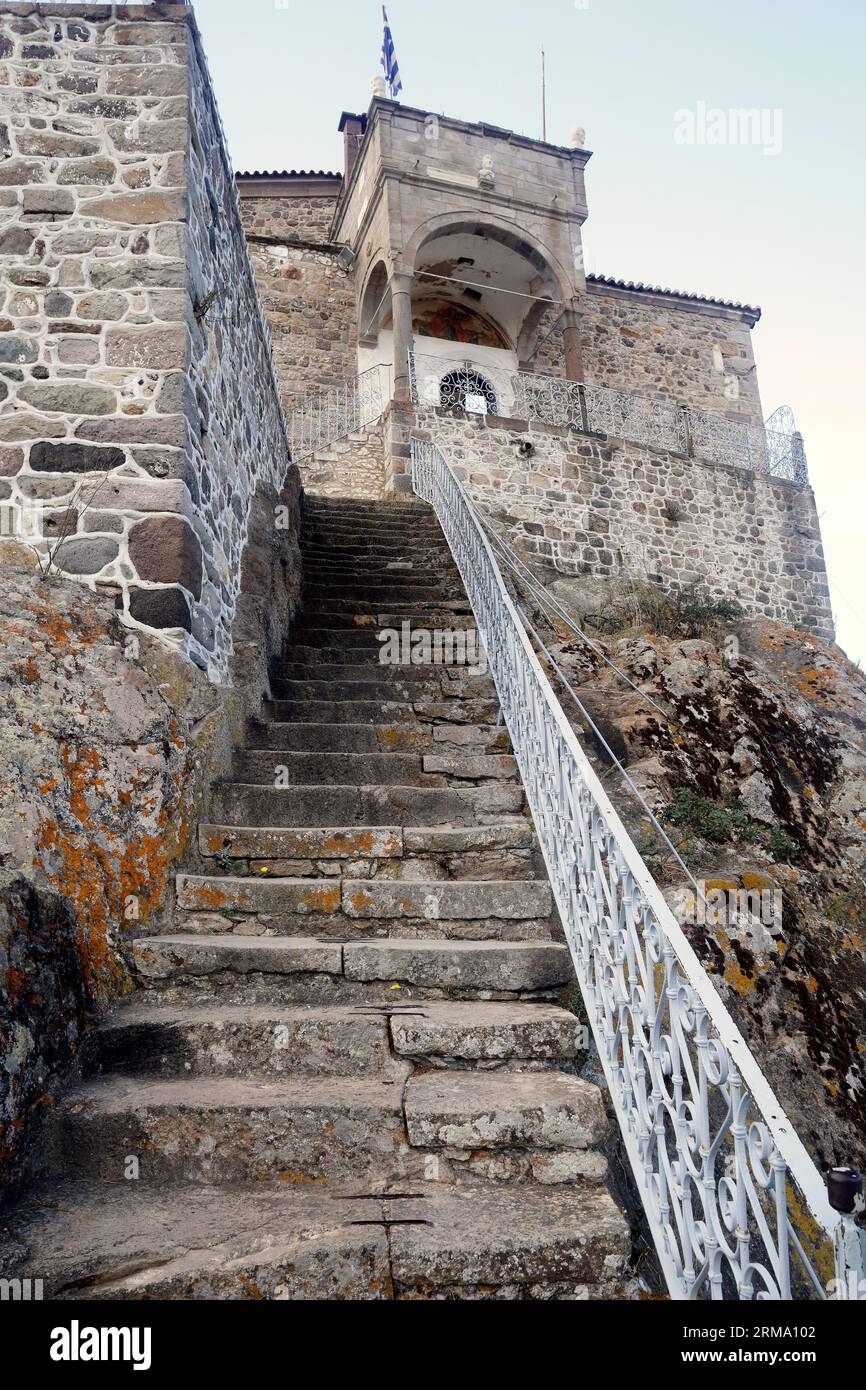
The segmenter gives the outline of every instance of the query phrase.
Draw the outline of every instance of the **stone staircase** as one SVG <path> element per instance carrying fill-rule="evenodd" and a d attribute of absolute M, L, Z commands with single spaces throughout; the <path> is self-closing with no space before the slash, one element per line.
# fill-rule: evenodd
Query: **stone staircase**
<path fill-rule="evenodd" d="M 86 1080 L 55 1107 L 51 1141 L 52 1185 L 18 1211 L 10 1229 L 27 1269 L 46 1280 L 46 1293 L 62 1298 L 567 1298 L 617 1295 L 628 1254 L 628 1227 L 605 1187 L 608 1121 L 598 1088 L 581 1077 L 580 1027 L 560 1003 L 572 971 L 491 680 L 457 666 L 384 666 L 376 633 L 383 628 L 470 629 L 472 616 L 434 512 L 419 503 L 386 504 L 307 497 L 303 541 L 306 583 L 303 610 L 282 668 L 273 677 L 273 701 L 237 754 L 233 780 L 213 788 L 211 823 L 199 827 L 198 858 L 177 880 L 172 930 L 134 942 L 139 989 L 98 1031 Z"/>

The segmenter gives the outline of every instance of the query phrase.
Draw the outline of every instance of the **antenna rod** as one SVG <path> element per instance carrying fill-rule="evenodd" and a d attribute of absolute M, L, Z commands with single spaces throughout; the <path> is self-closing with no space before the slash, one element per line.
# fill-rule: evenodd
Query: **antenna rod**
<path fill-rule="evenodd" d="M 546 144 L 547 138 L 546 88 L 546 68 L 545 51 L 542 46 L 541 53 L 541 66 L 542 100 L 543 130 L 542 139 Z"/>

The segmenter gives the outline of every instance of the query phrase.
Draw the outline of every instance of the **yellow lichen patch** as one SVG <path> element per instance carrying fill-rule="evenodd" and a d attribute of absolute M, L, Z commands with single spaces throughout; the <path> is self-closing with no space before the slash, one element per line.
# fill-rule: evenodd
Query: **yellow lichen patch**
<path fill-rule="evenodd" d="M 805 986 L 808 992 L 813 995 L 817 993 L 820 987 L 816 978 L 810 974 L 805 981 Z"/>
<path fill-rule="evenodd" d="M 741 882 L 743 887 L 748 891 L 763 891 L 772 890 L 776 885 L 775 880 L 771 875 L 757 872 L 744 872 L 741 876 Z"/>
<path fill-rule="evenodd" d="M 305 891 L 300 898 L 301 905 L 315 912 L 333 912 L 338 911 L 341 904 L 341 889 L 339 884 L 333 887 L 318 887 Z"/>
<path fill-rule="evenodd" d="M 374 899 L 370 894 L 362 890 L 356 891 L 348 895 L 350 906 L 357 915 L 373 905 Z"/>
<path fill-rule="evenodd" d="M 789 1180 L 786 1184 L 787 1211 L 791 1225 L 798 1235 L 806 1255 L 826 1286 L 831 1282 L 835 1275 L 835 1256 L 832 1242 L 822 1226 L 810 1213 Z"/>
<path fill-rule="evenodd" d="M 726 981 L 738 994 L 745 996 L 755 991 L 757 982 L 756 978 L 749 978 L 734 959 L 726 962 L 723 974 Z"/>
<path fill-rule="evenodd" d="M 736 892 L 740 885 L 738 880 L 732 879 L 718 878 L 720 879 L 708 879 L 704 881 L 704 889 L 712 891 Z"/>
<path fill-rule="evenodd" d="M 196 907 L 217 911 L 224 907 L 237 906 L 238 900 L 238 894 L 233 894 L 225 890 L 208 884 L 199 884 L 194 887 L 191 895 Z"/>

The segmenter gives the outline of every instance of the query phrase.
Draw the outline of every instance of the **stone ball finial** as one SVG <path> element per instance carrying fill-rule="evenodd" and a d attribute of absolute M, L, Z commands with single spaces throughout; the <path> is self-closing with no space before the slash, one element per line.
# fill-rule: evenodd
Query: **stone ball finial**
<path fill-rule="evenodd" d="M 580 127 L 576 127 L 572 129 L 569 140 L 569 147 L 576 150 L 585 148 L 586 136 L 586 132 L 584 128 Z"/>
<path fill-rule="evenodd" d="M 386 92 L 385 79 L 380 75 L 375 75 L 371 82 L 371 90 L 373 98 L 386 98 Z"/>

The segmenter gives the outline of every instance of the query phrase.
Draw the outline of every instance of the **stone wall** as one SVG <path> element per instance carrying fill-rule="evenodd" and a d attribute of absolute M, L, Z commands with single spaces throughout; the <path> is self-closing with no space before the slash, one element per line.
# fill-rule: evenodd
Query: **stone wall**
<path fill-rule="evenodd" d="M 749 418 L 755 424 L 763 419 L 751 334 L 758 311 L 735 308 L 680 296 L 612 286 L 588 278 L 586 299 L 581 317 L 581 339 L 585 381 L 647 397 L 663 396 L 696 409 Z M 558 376 L 564 376 L 564 350 L 561 332 L 555 327 L 557 312 L 549 312 L 539 331 L 539 348 L 526 369 Z"/>
<path fill-rule="evenodd" d="M 0 610 L 0 741 L 6 753 L 0 788 L 0 1192 L 26 1180 L 36 1159 L 40 1118 L 100 1009 L 127 986 L 130 936 L 158 928 L 193 826 L 207 817 L 210 784 L 226 774 L 247 721 L 269 694 L 269 669 L 285 643 L 300 594 L 300 483 L 288 447 L 230 171 L 189 8 L 0 4 L 0 249 L 3 277 L 0 335 Z"/>
<path fill-rule="evenodd" d="M 714 594 L 735 599 L 749 618 L 768 618 L 833 638 L 833 623 L 818 519 L 812 490 L 750 470 L 705 462 L 615 439 L 425 407 L 389 415 L 395 469 L 405 466 L 408 438 L 413 432 L 437 442 L 476 502 L 502 523 L 512 539 L 529 556 L 565 575 L 631 576 L 672 588 L 705 583 Z M 529 458 L 518 447 L 528 442 L 533 448 Z"/>
<path fill-rule="evenodd" d="M 340 248 L 329 241 L 335 203 L 334 191 L 318 196 L 304 193 L 307 181 L 299 180 L 297 197 L 286 191 L 296 185 L 293 179 L 273 179 L 275 191 L 271 195 L 260 184 L 242 177 L 239 181 L 242 214 L 260 294 L 271 332 L 282 401 L 287 416 L 306 396 L 345 383 L 357 374 L 357 314 L 354 276 L 340 268 L 337 259 Z"/>
<path fill-rule="evenodd" d="M 174 5 L 126 7 L 0 4 L 0 261 L 6 286 L 0 335 L 0 491 L 8 504 L 4 525 L 34 545 L 46 570 L 69 574 L 114 598 L 129 626 L 155 629 L 218 680 L 225 677 L 250 504 L 259 482 L 278 491 L 290 465 L 287 439 L 219 123 L 190 7 Z"/>
<path fill-rule="evenodd" d="M 155 633 L 129 631 L 111 598 L 61 576 L 40 576 L 33 553 L 18 541 L 0 541 L 0 640 L 5 658 L 0 669 L 0 741 L 5 752 L 0 790 L 0 1192 L 12 1176 L 24 1183 L 38 1154 L 39 1120 L 64 1072 L 75 1067 L 82 1041 L 95 1016 L 129 985 L 128 954 L 131 936 L 158 929 L 170 904 L 172 874 L 189 850 L 190 836 L 199 820 L 208 820 L 211 783 L 229 774 L 235 745 L 269 693 L 269 667 L 283 649 L 299 599 L 300 575 L 297 558 L 301 492 L 293 469 L 280 496 L 260 487 L 253 502 L 235 615 L 229 681 L 217 686 L 180 652 L 168 649 Z M 276 507 L 284 524 L 275 527 Z"/>

